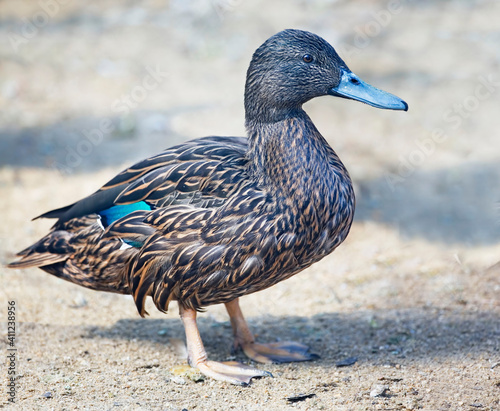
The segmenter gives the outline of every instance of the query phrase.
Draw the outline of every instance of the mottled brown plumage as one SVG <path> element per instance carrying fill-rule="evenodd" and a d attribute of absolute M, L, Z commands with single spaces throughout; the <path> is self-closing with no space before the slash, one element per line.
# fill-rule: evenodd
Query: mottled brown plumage
<path fill-rule="evenodd" d="M 144 315 L 145 298 L 150 295 L 159 310 L 166 311 L 172 299 L 179 302 L 189 341 L 197 338 L 192 311 L 217 303 L 226 303 L 235 329 L 236 342 L 253 358 L 300 360 L 311 359 L 306 347 L 279 347 L 291 355 L 280 357 L 262 349 L 258 355 L 252 352 L 253 341 L 237 305 L 238 297 L 267 288 L 297 273 L 332 252 L 347 237 L 354 213 L 354 194 L 350 178 L 344 166 L 301 107 L 308 100 L 317 96 L 331 94 L 360 100 L 379 107 L 406 110 L 406 103 L 389 94 L 370 87 L 355 77 L 329 44 L 313 34 L 296 30 L 287 30 L 272 37 L 255 52 L 247 74 L 245 97 L 247 138 L 227 137 L 209 137 L 195 140 L 170 148 L 123 171 L 91 196 L 69 206 L 46 213 L 40 217 L 59 218 L 51 232 L 35 244 L 20 253 L 20 260 L 9 265 L 14 268 L 37 266 L 51 274 L 89 288 L 133 295 L 140 314 Z M 249 378 L 241 367 L 235 372 L 221 370 L 213 363 L 204 369 L 208 361 L 192 346 L 189 360 L 208 375 L 240 384 L 262 374 L 254 371 Z M 368 99 L 365 90 L 358 96 L 356 86 L 368 87 Z"/>

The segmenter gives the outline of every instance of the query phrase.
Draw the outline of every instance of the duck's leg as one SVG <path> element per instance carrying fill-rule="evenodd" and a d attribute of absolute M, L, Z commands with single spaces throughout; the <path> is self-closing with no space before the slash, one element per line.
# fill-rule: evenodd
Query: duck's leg
<path fill-rule="evenodd" d="M 273 376 L 268 372 L 259 370 L 254 368 L 234 361 L 228 362 L 222 362 L 208 361 L 207 356 L 196 322 L 196 311 L 192 309 L 184 309 L 179 304 L 180 314 L 185 329 L 188 355 L 188 361 L 191 366 L 197 368 L 205 375 L 214 379 L 227 382 L 238 385 L 247 385 L 253 377 Z"/>
<path fill-rule="evenodd" d="M 240 308 L 238 299 L 225 304 L 231 321 L 235 340 L 234 344 L 236 348 L 241 347 L 247 356 L 257 362 L 264 363 L 275 363 L 292 362 L 313 360 L 319 358 L 319 356 L 309 352 L 309 347 L 299 343 L 290 341 L 264 344 L 256 343 L 254 338 L 242 313 Z"/>

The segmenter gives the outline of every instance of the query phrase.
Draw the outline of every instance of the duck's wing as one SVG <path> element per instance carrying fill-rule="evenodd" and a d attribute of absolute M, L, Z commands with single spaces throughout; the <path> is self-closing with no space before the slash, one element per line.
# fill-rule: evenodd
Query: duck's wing
<path fill-rule="evenodd" d="M 159 209 L 171 209 L 185 204 L 186 213 L 196 210 L 210 210 L 223 204 L 246 180 L 245 154 L 247 146 L 247 139 L 232 137 L 207 137 L 176 146 L 138 163 L 122 172 L 93 194 L 71 205 L 45 213 L 39 217 L 59 219 L 50 232 L 38 242 L 17 254 L 22 258 L 10 264 L 13 269 L 37 266 L 55 275 L 91 288 L 128 293 L 128 280 L 120 279 L 118 284 L 112 277 L 117 270 L 123 271 L 124 266 L 158 230 L 153 226 L 142 222 L 147 215 Z M 123 223 L 113 226 L 118 221 L 129 216 Z"/>
<path fill-rule="evenodd" d="M 229 195 L 239 188 L 238 183 L 242 181 L 246 163 L 245 154 L 247 147 L 247 139 L 236 137 L 207 137 L 202 139 L 192 140 L 166 150 L 157 155 L 144 160 L 121 172 L 95 193 L 73 204 L 43 214 L 35 218 L 58 218 L 55 228 L 72 219 L 92 214 L 100 214 L 106 226 L 134 210 L 148 210 L 180 204 L 189 204 L 210 207 L 220 206 Z"/>

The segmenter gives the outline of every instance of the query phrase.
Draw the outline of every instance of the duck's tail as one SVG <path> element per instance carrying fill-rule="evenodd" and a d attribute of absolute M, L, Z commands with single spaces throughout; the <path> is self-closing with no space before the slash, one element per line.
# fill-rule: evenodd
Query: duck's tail
<path fill-rule="evenodd" d="M 123 242 L 118 239 L 107 238 L 103 239 L 103 228 L 97 215 L 72 219 L 62 225 L 56 225 L 51 232 L 34 244 L 17 254 L 21 259 L 8 264 L 9 268 L 20 268 L 37 267 L 55 276 L 71 282 L 91 289 L 126 294 L 130 293 L 126 272 L 128 262 L 135 252 L 135 248 L 123 246 Z"/>

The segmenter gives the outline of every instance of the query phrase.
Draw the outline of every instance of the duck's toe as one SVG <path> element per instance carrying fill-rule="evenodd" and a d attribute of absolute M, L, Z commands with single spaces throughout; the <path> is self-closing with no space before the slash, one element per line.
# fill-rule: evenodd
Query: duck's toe
<path fill-rule="evenodd" d="M 253 377 L 272 377 L 271 372 L 264 371 L 233 361 L 226 362 L 206 361 L 197 364 L 196 366 L 203 374 L 216 380 L 228 382 L 232 384 L 244 386 L 248 385 Z"/>
<path fill-rule="evenodd" d="M 276 363 L 295 362 L 315 360 L 320 357 L 316 354 L 309 352 L 309 347 L 300 343 L 290 341 L 280 342 L 266 344 L 254 343 L 240 344 L 245 354 L 254 361 L 262 363 Z"/>

